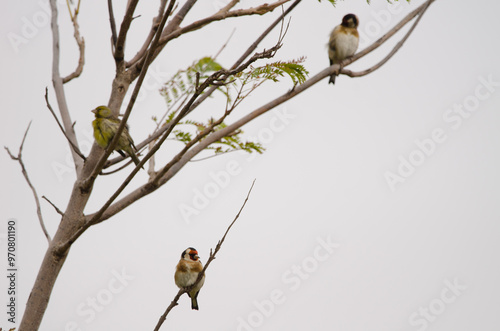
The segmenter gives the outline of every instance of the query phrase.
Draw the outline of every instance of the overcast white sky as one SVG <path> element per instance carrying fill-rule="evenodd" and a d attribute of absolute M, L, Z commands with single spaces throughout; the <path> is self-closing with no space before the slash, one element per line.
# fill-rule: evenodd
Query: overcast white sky
<path fill-rule="evenodd" d="M 152 330 L 177 291 L 172 275 L 181 252 L 190 245 L 198 249 L 203 263 L 239 209 L 254 178 L 256 183 L 247 205 L 210 268 L 198 299 L 201 310 L 192 312 L 187 296 L 182 297 L 161 330 L 339 330 L 343 331 L 430 330 L 498 330 L 500 302 L 500 252 L 499 159 L 500 125 L 499 3 L 491 1 L 435 1 L 403 48 L 381 70 L 362 78 L 339 77 L 335 86 L 326 84 L 328 79 L 245 127 L 245 136 L 259 138 L 268 151 L 256 157 L 235 153 L 189 164 L 166 186 L 102 224 L 87 231 L 72 248 L 55 287 L 40 330 Z M 24 161 L 37 190 L 64 210 L 75 177 L 69 162 L 69 149 L 44 103 L 44 89 L 48 85 L 52 104 L 57 105 L 51 88 L 51 37 L 45 0 L 34 2 L 2 2 L 0 26 L 2 113 L 1 143 L 16 153 L 28 122 L 33 121 L 24 149 Z M 306 66 L 312 76 L 328 65 L 326 46 L 329 33 L 347 12 L 358 14 L 363 49 L 423 1 L 414 1 L 393 6 L 382 0 L 367 2 L 346 0 L 333 7 L 326 2 L 304 1 L 293 14 L 291 24 L 278 60 L 307 56 Z M 256 17 L 216 24 L 171 44 L 152 66 L 142 95 L 129 121 L 133 138 L 141 142 L 154 127 L 150 117 L 164 112 L 164 101 L 157 91 L 163 81 L 198 58 L 215 54 L 235 28 L 235 34 L 218 60 L 228 67 L 280 11 L 266 18 Z M 81 32 L 87 43 L 86 63 L 82 77 L 66 85 L 67 98 L 84 153 L 92 144 L 90 110 L 108 101 L 114 68 L 109 45 L 109 27 L 105 1 L 82 2 L 80 18 Z M 0 152 L 2 168 L 0 247 L 1 264 L 6 271 L 6 222 L 15 218 L 18 228 L 18 315 L 20 319 L 47 245 L 37 220 L 33 198 L 20 172 L 19 165 Z M 77 52 L 63 2 L 59 4 L 63 75 L 76 67 Z M 127 44 L 129 59 L 147 31 L 156 9 L 156 2 L 140 7 Z M 291 88 L 286 78 L 278 85 L 269 84 L 242 105 L 230 122 Z M 116 189 L 125 174 L 99 180 L 85 212 L 92 213 Z M 199 1 L 187 20 L 205 17 L 228 1 Z M 351 66 L 360 70 L 378 61 L 401 37 L 401 33 L 385 48 Z M 54 235 L 60 218 L 47 203 L 42 202 L 47 229 Z M 0 279 L 1 302 L 7 301 L 7 278 Z M 207 119 L 212 108 L 201 108 L 193 118 Z M 8 38 L 16 34 L 27 41 L 14 47 Z M 278 37 L 276 32 L 259 47 L 268 49 Z M 0 328 L 13 327 L 2 310 Z M 182 215 L 181 208 L 197 208 L 198 215 Z M 132 189 L 148 178 L 143 172 L 131 184 Z M 123 9 L 117 4 L 117 18 Z"/>

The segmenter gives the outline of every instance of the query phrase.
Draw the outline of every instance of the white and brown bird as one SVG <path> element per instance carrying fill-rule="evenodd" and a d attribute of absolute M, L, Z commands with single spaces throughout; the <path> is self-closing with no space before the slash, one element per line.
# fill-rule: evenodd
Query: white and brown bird
<path fill-rule="evenodd" d="M 344 16 L 341 24 L 335 27 L 331 33 L 328 45 L 328 53 L 330 61 L 330 65 L 339 64 L 345 59 L 355 54 L 359 43 L 359 35 L 357 29 L 359 22 L 357 16 L 353 14 L 348 14 Z M 335 84 L 335 79 L 336 75 L 332 74 L 330 77 L 329 83 Z"/>
<path fill-rule="evenodd" d="M 203 266 L 199 258 L 198 253 L 195 248 L 190 247 L 181 253 L 181 258 L 176 268 L 175 276 L 174 276 L 176 285 L 180 288 L 186 288 L 194 284 L 199 274 L 203 270 Z M 188 294 L 191 299 L 191 303 L 192 309 L 197 310 L 199 309 L 197 301 L 197 297 L 202 286 L 203 286 L 205 279 L 205 274 L 200 281 Z"/>

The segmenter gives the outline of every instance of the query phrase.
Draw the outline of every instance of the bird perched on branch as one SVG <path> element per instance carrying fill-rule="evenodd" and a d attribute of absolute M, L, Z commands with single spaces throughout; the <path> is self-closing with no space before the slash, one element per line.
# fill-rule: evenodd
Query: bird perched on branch
<path fill-rule="evenodd" d="M 330 61 L 330 65 L 339 64 L 345 59 L 355 54 L 359 43 L 359 35 L 357 29 L 359 22 L 357 16 L 353 14 L 348 14 L 344 16 L 341 24 L 335 27 L 331 33 L 328 45 L 328 53 Z M 335 79 L 336 75 L 332 74 L 330 77 L 329 83 L 335 84 Z"/>
<path fill-rule="evenodd" d="M 121 122 L 118 118 L 112 115 L 112 111 L 106 106 L 100 106 L 91 111 L 95 114 L 95 119 L 92 123 L 94 132 L 94 137 L 97 143 L 103 148 L 107 148 L 118 129 Z M 125 152 L 130 156 L 135 164 L 138 165 L 140 161 L 134 152 L 137 150 L 131 137 L 128 131 L 128 126 L 126 125 L 122 132 L 115 149 L 117 151 L 124 157 L 126 157 Z"/>
<path fill-rule="evenodd" d="M 199 274 L 203 269 L 202 263 L 199 259 L 198 253 L 195 248 L 190 247 L 182 252 L 180 261 L 177 265 L 176 270 L 174 277 L 176 285 L 180 288 L 186 288 L 194 284 Z M 203 276 L 198 284 L 187 293 L 191 299 L 191 306 L 194 311 L 199 309 L 197 301 L 197 297 L 202 286 L 203 286 L 205 279 L 205 274 Z"/>

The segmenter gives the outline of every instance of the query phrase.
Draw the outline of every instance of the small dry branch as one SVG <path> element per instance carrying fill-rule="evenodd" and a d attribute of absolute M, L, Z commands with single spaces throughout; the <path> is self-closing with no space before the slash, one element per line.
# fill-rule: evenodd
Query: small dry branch
<path fill-rule="evenodd" d="M 14 156 L 7 147 L 4 147 L 11 158 L 11 159 L 16 161 L 20 164 L 22 173 L 25 179 L 33 194 L 35 200 L 37 213 L 40 224 L 43 232 L 49 244 L 50 244 L 51 238 L 46 229 L 43 218 L 41 210 L 40 201 L 37 193 L 35 188 L 30 180 L 22 158 L 22 153 L 24 145 L 29 129 L 31 125 L 31 121 L 26 130 L 21 143 L 18 154 L 17 156 Z"/>

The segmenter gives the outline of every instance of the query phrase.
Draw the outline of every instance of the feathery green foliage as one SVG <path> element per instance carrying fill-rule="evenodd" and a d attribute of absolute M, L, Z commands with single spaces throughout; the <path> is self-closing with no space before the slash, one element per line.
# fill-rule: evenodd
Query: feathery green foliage
<path fill-rule="evenodd" d="M 302 57 L 296 60 L 286 61 L 278 61 L 259 66 L 250 66 L 244 70 L 228 77 L 225 84 L 218 86 L 217 90 L 223 94 L 226 100 L 225 109 L 226 114 L 230 113 L 252 92 L 266 81 L 277 82 L 284 77 L 289 77 L 294 85 L 301 84 L 307 79 L 308 72 L 302 64 L 306 59 Z M 158 126 L 171 122 L 196 88 L 196 75 L 199 74 L 199 84 L 216 71 L 223 70 L 222 66 L 210 57 L 204 57 L 186 69 L 178 71 L 172 78 L 165 83 L 160 92 L 166 100 L 167 112 L 160 120 L 154 118 Z M 242 140 L 243 131 L 239 130 L 223 137 L 205 149 L 213 151 L 215 155 L 240 150 L 250 153 L 255 152 L 261 154 L 265 149 L 260 143 Z M 206 123 L 187 119 L 180 121 L 173 130 L 171 139 L 187 144 L 191 142 L 197 135 L 213 125 L 214 119 L 210 118 Z M 223 122 L 213 127 L 212 131 L 217 131 L 226 127 L 226 123 Z"/>
<path fill-rule="evenodd" d="M 255 152 L 262 154 L 265 149 L 261 144 L 248 141 L 243 142 L 241 139 L 241 135 L 244 131 L 238 130 L 223 137 L 218 141 L 215 142 L 206 149 L 211 150 L 216 154 L 227 153 L 233 151 L 242 150 L 250 153 Z M 183 126 L 188 126 L 188 129 L 177 129 L 173 131 L 174 137 L 173 139 L 187 144 L 192 141 L 193 137 L 207 129 L 214 123 L 214 119 L 210 118 L 207 123 L 197 122 L 199 121 L 188 120 L 180 121 L 176 127 Z M 213 131 L 215 132 L 228 126 L 223 122 L 221 124 L 214 126 Z M 175 117 L 175 113 L 172 113 L 167 120 L 167 124 Z"/>
<path fill-rule="evenodd" d="M 306 59 L 302 57 L 297 60 L 292 60 L 287 62 L 279 61 L 267 64 L 263 66 L 253 68 L 252 66 L 249 71 L 242 74 L 243 77 L 249 77 L 255 80 L 263 79 L 266 80 L 270 80 L 274 82 L 278 82 L 280 77 L 289 76 L 294 84 L 302 84 L 307 78 L 308 72 L 302 64 Z"/>
<path fill-rule="evenodd" d="M 222 69 L 221 65 L 210 57 L 204 57 L 184 70 L 179 70 L 171 79 L 164 83 L 164 85 L 160 90 L 160 94 L 165 98 L 167 105 L 167 110 L 171 110 L 171 108 L 176 106 L 181 99 L 185 98 L 193 92 L 196 87 L 196 74 L 199 73 L 201 82 L 214 72 Z"/>

